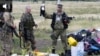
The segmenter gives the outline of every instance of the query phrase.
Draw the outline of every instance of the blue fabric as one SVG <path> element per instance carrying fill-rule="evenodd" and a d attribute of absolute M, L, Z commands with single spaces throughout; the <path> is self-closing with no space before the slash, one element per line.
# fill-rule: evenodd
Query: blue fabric
<path fill-rule="evenodd" d="M 92 44 L 90 48 L 95 50 L 99 50 L 99 48 L 93 45 Z"/>

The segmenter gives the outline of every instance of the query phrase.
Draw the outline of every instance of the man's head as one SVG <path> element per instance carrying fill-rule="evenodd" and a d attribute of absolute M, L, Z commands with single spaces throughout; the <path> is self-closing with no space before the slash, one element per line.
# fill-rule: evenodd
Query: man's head
<path fill-rule="evenodd" d="M 30 6 L 26 6 L 25 10 L 27 14 L 28 13 L 31 13 L 31 7 Z"/>
<path fill-rule="evenodd" d="M 7 22 L 10 18 L 10 13 L 8 12 L 4 12 L 3 17 L 5 22 Z"/>
<path fill-rule="evenodd" d="M 57 7 L 57 12 L 62 12 L 63 5 L 62 4 L 58 4 Z"/>

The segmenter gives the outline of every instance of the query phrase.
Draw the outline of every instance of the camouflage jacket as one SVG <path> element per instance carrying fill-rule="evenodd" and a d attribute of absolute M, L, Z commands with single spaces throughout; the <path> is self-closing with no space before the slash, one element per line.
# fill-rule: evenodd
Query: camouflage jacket
<path fill-rule="evenodd" d="M 2 26 L 3 32 L 5 32 L 7 34 L 8 33 L 12 33 L 13 36 L 13 32 L 18 38 L 18 34 L 15 28 L 13 28 L 14 24 L 14 20 L 13 22 L 14 17 L 9 13 L 10 18 L 6 21 L 2 22 L 5 24 Z"/>
<path fill-rule="evenodd" d="M 45 14 L 45 18 L 52 19 L 51 27 L 54 31 L 55 30 L 55 26 L 54 28 L 56 21 L 56 12 L 54 12 L 54 13 L 50 15 L 46 13 Z M 62 14 L 61 22 L 62 21 L 64 27 L 63 28 L 63 29 L 67 29 L 68 27 L 68 22 L 69 24 L 68 20 L 69 22 L 68 17 L 64 11 Z"/>
<path fill-rule="evenodd" d="M 2 28 L 6 31 L 8 32 L 12 32 L 10 28 L 11 27 L 14 25 L 13 19 L 11 14 L 9 12 L 5 12 L 4 11 L 3 16 L 4 21 L 3 22 L 4 24 Z"/>
<path fill-rule="evenodd" d="M 36 25 L 34 21 L 34 19 L 31 13 L 23 13 L 21 17 L 21 21 L 19 25 L 19 30 L 22 31 L 23 31 L 24 28 L 29 29 L 33 29 L 33 25 L 34 27 Z"/>

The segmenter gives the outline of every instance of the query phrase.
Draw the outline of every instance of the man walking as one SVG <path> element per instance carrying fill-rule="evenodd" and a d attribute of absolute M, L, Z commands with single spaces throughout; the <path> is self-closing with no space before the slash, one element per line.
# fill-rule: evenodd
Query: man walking
<path fill-rule="evenodd" d="M 19 27 L 19 31 L 24 40 L 25 45 L 26 43 L 25 47 L 27 47 L 26 44 L 27 46 L 29 41 L 31 43 L 31 47 L 33 51 L 36 49 L 35 43 L 35 39 L 33 29 L 34 26 L 37 27 L 37 25 L 34 21 L 34 19 L 31 13 L 31 9 L 30 6 L 27 6 L 25 9 L 25 13 L 23 13 L 21 17 L 21 21 L 19 25 L 21 25 Z"/>

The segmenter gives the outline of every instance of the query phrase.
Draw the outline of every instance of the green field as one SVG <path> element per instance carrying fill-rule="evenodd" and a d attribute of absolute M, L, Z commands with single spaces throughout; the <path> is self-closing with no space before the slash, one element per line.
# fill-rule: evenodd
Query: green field
<path fill-rule="evenodd" d="M 89 29 L 94 28 L 100 28 L 100 15 L 99 17 L 100 13 L 100 2 L 71 2 L 67 1 L 69 2 L 62 2 L 62 3 L 64 6 L 64 10 L 67 14 L 69 16 L 73 16 L 75 17 L 71 22 L 69 25 L 69 29 L 68 27 L 66 34 L 72 32 L 82 29 L 87 28 Z M 24 11 L 25 6 L 30 5 L 32 8 L 32 13 L 36 23 L 38 24 L 38 28 L 37 29 L 35 28 L 34 27 L 35 31 L 34 29 L 36 40 L 36 44 L 37 48 L 41 51 L 45 51 L 46 52 L 50 47 L 51 42 L 50 35 L 52 32 L 50 25 L 51 21 L 50 19 L 44 19 L 44 18 L 39 16 L 39 13 L 41 2 L 36 3 L 28 2 L 13 2 L 13 13 L 12 13 L 15 17 L 15 22 L 18 27 L 18 23 L 20 19 L 21 15 Z M 56 12 L 56 2 L 52 1 L 54 2 L 49 1 L 47 2 L 46 3 L 46 9 L 47 13 L 52 14 L 55 10 Z M 19 43 L 19 39 L 15 37 L 14 38 L 15 41 L 14 44 L 15 42 L 14 46 L 15 44 L 14 48 L 15 52 L 19 53 L 22 52 L 18 50 L 20 50 Z M 61 43 L 59 42 L 60 44 L 57 45 L 59 46 L 58 49 L 59 51 L 57 52 L 61 52 L 62 48 L 61 48 Z"/>

